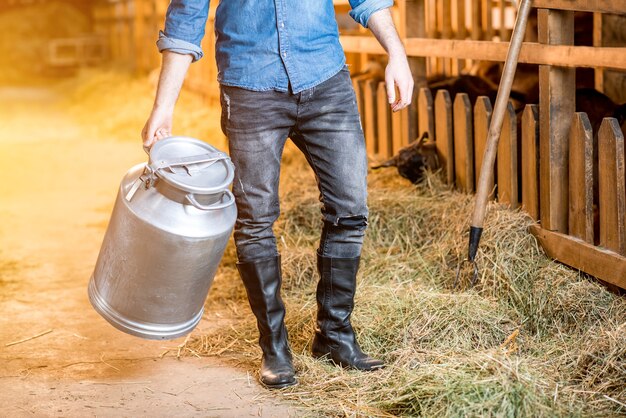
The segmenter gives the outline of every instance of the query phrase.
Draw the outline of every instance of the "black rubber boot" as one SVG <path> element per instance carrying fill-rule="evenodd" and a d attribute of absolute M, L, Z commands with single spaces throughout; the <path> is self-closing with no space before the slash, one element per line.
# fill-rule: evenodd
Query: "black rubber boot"
<path fill-rule="evenodd" d="M 317 358 L 326 357 L 342 367 L 370 371 L 384 367 L 384 363 L 367 355 L 360 349 L 350 322 L 350 318 L 354 305 L 354 297 L 356 289 L 356 279 L 360 258 L 333 258 L 323 257 L 318 254 L 318 268 L 320 279 L 317 289 L 317 302 L 318 306 L 317 327 L 312 347 L 312 355 Z"/>
<path fill-rule="evenodd" d="M 276 389 L 291 386 L 297 383 L 292 362 L 292 357 L 288 342 L 288 337 L 284 322 L 285 312 L 285 307 L 280 295 L 281 278 L 280 256 L 245 263 L 237 263 L 237 267 L 243 281 L 251 308 L 256 318 L 260 336 L 259 343 L 263 353 L 260 374 L 260 380 L 266 387 Z"/>

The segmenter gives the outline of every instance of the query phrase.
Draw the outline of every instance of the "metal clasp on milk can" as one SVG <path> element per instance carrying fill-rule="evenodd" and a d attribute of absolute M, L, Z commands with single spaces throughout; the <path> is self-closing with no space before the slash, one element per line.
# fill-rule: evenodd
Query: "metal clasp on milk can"
<path fill-rule="evenodd" d="M 236 210 L 234 198 L 229 188 L 234 176 L 234 168 L 228 156 L 206 143 L 189 137 L 173 137 L 157 142 L 151 149 L 149 162 L 132 167 L 122 180 L 114 208 L 88 288 L 89 298 L 96 311 L 115 327 L 127 333 L 147 339 L 172 339 L 189 333 L 201 319 L 206 298 L 236 220 Z"/>

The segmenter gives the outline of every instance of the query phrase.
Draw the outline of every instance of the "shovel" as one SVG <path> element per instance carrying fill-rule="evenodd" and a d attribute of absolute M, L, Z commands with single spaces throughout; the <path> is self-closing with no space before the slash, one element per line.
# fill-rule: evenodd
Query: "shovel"
<path fill-rule="evenodd" d="M 473 271 L 470 286 L 474 285 L 478 278 L 478 270 L 475 260 L 482 232 L 489 195 L 491 191 L 490 187 L 499 138 L 501 133 L 504 117 L 517 67 L 519 55 L 524 37 L 533 0 L 521 0 L 512 35 L 499 87 L 489 128 L 487 141 L 478 182 L 472 219 L 469 234 L 469 242 L 468 257 L 459 264 L 454 284 L 455 289 L 458 285 L 463 264 L 471 264 Z"/>

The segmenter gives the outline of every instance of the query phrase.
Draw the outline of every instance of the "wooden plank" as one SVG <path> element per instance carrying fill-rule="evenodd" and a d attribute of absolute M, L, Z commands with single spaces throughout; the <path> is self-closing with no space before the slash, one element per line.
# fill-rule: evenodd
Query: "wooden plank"
<path fill-rule="evenodd" d="M 507 37 L 508 32 L 505 25 L 506 7 L 506 0 L 499 0 L 499 33 L 500 41 L 507 41 L 508 39 L 508 35 Z"/>
<path fill-rule="evenodd" d="M 433 3 L 435 7 L 436 13 L 435 19 L 436 25 L 437 30 L 435 36 L 437 38 L 442 38 L 443 13 L 443 0 L 434 0 Z M 436 64 L 435 69 L 435 74 L 444 74 L 443 59 L 437 58 L 434 60 Z"/>
<path fill-rule="evenodd" d="M 538 105 L 530 104 L 525 106 L 522 118 L 522 157 L 521 161 L 522 179 L 522 208 L 534 219 L 539 220 L 539 203 L 540 199 L 539 192 L 539 115 Z"/>
<path fill-rule="evenodd" d="M 569 235 L 574 236 L 590 244 L 594 244 L 593 203 L 593 135 L 591 123 L 585 113 L 576 113 L 573 117 L 569 138 L 570 142 L 569 151 Z"/>
<path fill-rule="evenodd" d="M 540 191 L 541 195 L 540 210 L 540 215 L 543 228 L 560 232 L 566 232 L 568 228 L 568 142 L 568 138 L 571 121 L 571 116 L 575 111 L 575 70 L 550 66 L 540 66 L 539 72 L 540 90 Z M 554 44 L 572 44 L 574 39 L 574 19 L 573 12 L 566 12 L 547 10 L 539 10 L 539 41 Z"/>
<path fill-rule="evenodd" d="M 511 209 L 519 206 L 518 184 L 517 129 L 516 114 L 511 102 L 509 101 L 504 117 L 501 134 L 498 145 L 498 150 L 497 154 L 498 162 L 497 166 L 498 202 L 510 205 Z"/>
<path fill-rule="evenodd" d="M 456 38 L 462 40 L 467 37 L 467 31 L 465 17 L 466 19 L 466 13 L 465 0 L 457 0 L 456 4 L 457 8 L 457 27 Z"/>
<path fill-rule="evenodd" d="M 456 35 L 456 39 L 463 40 L 467 37 L 467 32 L 465 19 L 466 15 L 465 0 L 456 0 L 457 19 L 456 24 L 457 28 Z M 465 60 L 456 60 L 456 74 L 460 74 L 465 68 L 466 64 Z"/>
<path fill-rule="evenodd" d="M 450 185 L 454 183 L 455 176 L 454 165 L 454 142 L 453 127 L 452 104 L 449 92 L 445 90 L 439 90 L 436 95 L 435 102 L 435 142 L 440 163 L 443 168 L 446 180 L 446 183 Z"/>
<path fill-rule="evenodd" d="M 570 67 L 599 68 L 626 70 L 626 47 L 597 47 L 562 45 L 551 45 L 529 42 L 525 42 L 520 51 L 519 62 L 524 63 Z M 509 44 L 508 42 L 413 38 L 404 39 L 406 53 L 412 57 L 442 57 L 505 62 Z M 364 51 L 373 54 L 382 54 L 386 53 L 375 38 L 367 36 L 340 36 L 340 40 L 346 52 Z"/>
<path fill-rule="evenodd" d="M 421 137 L 424 132 L 426 132 L 431 140 L 435 140 L 435 126 L 432 95 L 429 88 L 422 88 L 419 90 L 418 101 L 418 133 L 417 137 Z"/>
<path fill-rule="evenodd" d="M 376 139 L 377 141 L 377 106 L 376 108 L 377 81 L 371 78 L 363 81 L 363 116 L 366 121 L 364 132 L 368 155 L 373 156 L 377 154 Z"/>
<path fill-rule="evenodd" d="M 457 94 L 453 104 L 454 132 L 454 139 L 455 181 L 457 188 L 471 194 L 474 190 L 473 140 L 472 115 L 471 105 L 468 94 L 464 93 Z"/>
<path fill-rule="evenodd" d="M 426 37 L 425 0 L 404 0 L 405 11 L 406 33 L 407 37 Z M 419 88 L 427 86 L 426 58 L 422 57 L 408 57 L 409 64 L 414 80 L 415 87 L 413 93 L 412 101 L 408 111 L 408 115 L 417 115 L 417 96 Z M 409 118 L 408 135 L 409 139 L 413 139 L 418 137 L 418 130 L 416 118 Z"/>
<path fill-rule="evenodd" d="M 538 225 L 533 225 L 529 228 L 531 233 L 535 236 L 548 256 L 558 261 L 577 269 L 592 275 L 602 280 L 625 289 L 626 289 L 626 258 L 613 251 L 594 246 L 577 238 L 555 232 L 548 231 L 539 227 Z"/>
<path fill-rule="evenodd" d="M 452 0 L 442 0 L 441 9 L 442 18 L 441 21 L 441 37 L 445 39 L 451 39 L 453 34 L 452 27 Z M 452 75 L 452 59 L 444 59 L 443 62 L 443 73 L 449 76 Z"/>
<path fill-rule="evenodd" d="M 603 19 L 602 13 L 596 12 L 593 17 L 593 47 L 602 47 L 603 43 L 602 35 Z M 604 92 L 604 69 L 600 68 L 594 68 L 594 79 L 595 89 L 601 92 Z"/>
<path fill-rule="evenodd" d="M 492 112 L 492 106 L 488 97 L 484 96 L 479 96 L 475 104 L 474 109 L 474 158 L 476 173 L 480 173 L 484 156 L 489 128 Z M 490 181 L 490 190 L 494 191 L 494 173 L 492 170 Z M 494 193 L 490 194 L 490 199 L 494 199 Z M 476 177 L 476 184 L 478 181 L 478 174 Z"/>
<path fill-rule="evenodd" d="M 626 256 L 626 196 L 624 156 L 624 137 L 617 120 L 613 118 L 604 118 L 598 134 L 599 203 L 600 227 L 600 245 L 621 254 Z"/>
<path fill-rule="evenodd" d="M 442 27 L 441 32 L 443 38 L 448 39 L 452 38 L 452 20 L 451 22 L 452 14 L 452 0 L 442 0 Z"/>
<path fill-rule="evenodd" d="M 432 0 L 427 0 L 425 3 L 425 9 L 427 22 L 426 27 L 426 36 L 432 39 L 437 38 L 437 12 L 436 1 Z"/>
<path fill-rule="evenodd" d="M 482 22 L 481 24 L 482 12 L 482 2 L 479 0 L 475 0 L 470 2 L 471 6 L 471 39 L 477 41 L 483 39 Z"/>
<path fill-rule="evenodd" d="M 402 110 L 397 112 L 392 112 L 391 116 L 392 144 L 392 155 L 396 155 L 399 151 L 404 145 L 402 132 L 403 128 L 402 119 Z"/>
<path fill-rule="evenodd" d="M 388 102 L 385 83 L 383 82 L 379 82 L 377 90 L 377 134 L 377 149 L 378 155 L 382 158 L 388 158 L 393 156 L 391 126 L 391 110 Z"/>
<path fill-rule="evenodd" d="M 493 11 L 492 4 L 492 0 L 473 0 L 476 1 L 483 1 L 482 10 L 482 25 L 484 32 L 484 39 L 488 41 L 493 40 L 494 34 L 493 26 L 492 21 Z"/>
<path fill-rule="evenodd" d="M 623 0 L 534 0 L 533 6 L 537 8 L 552 9 L 557 9 L 575 11 L 600 12 L 618 14 L 626 14 L 625 4 Z"/>

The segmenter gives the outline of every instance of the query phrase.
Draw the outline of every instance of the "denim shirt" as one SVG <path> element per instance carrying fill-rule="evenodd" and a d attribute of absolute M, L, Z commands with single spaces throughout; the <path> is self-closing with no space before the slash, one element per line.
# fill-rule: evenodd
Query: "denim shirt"
<path fill-rule="evenodd" d="M 339 40 L 339 35 L 332 0 L 221 0 L 216 10 L 215 23 L 218 81 L 222 84 L 257 91 L 273 90 L 296 93 L 315 86 L 336 74 L 345 65 L 345 56 Z M 209 10 L 209 0 L 171 0 L 166 16 L 165 29 L 161 31 L 157 44 L 159 51 L 168 50 L 178 53 L 192 55 L 194 62 L 203 56 L 201 45 Z M 350 15 L 365 28 L 372 13 L 393 5 L 393 0 L 348 0 L 352 8 Z"/>

